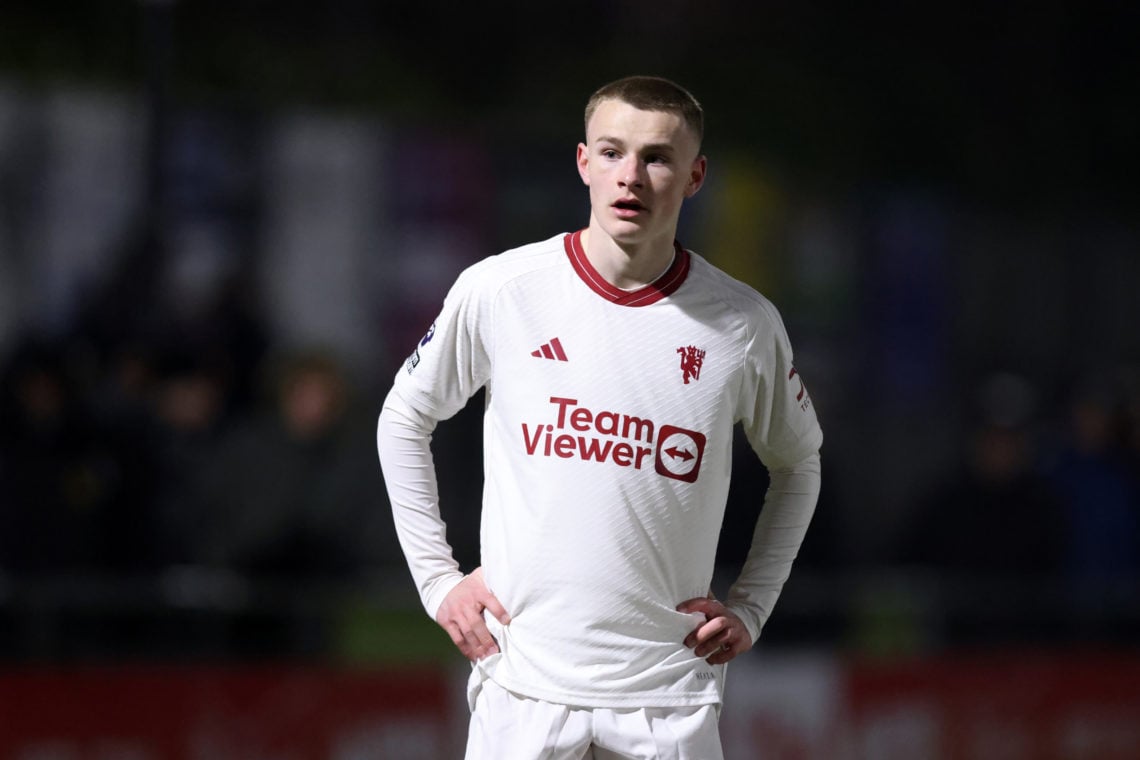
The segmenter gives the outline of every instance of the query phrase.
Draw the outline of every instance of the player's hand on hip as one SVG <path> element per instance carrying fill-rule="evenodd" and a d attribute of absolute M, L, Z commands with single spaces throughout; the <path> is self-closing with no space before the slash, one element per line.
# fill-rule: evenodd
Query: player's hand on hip
<path fill-rule="evenodd" d="M 510 622 L 510 616 L 500 602 L 488 589 L 483 579 L 482 568 L 477 568 L 452 589 L 444 599 L 436 614 L 436 621 L 448 634 L 464 656 L 473 661 L 498 653 L 499 649 L 484 620 L 483 611 L 488 609 L 504 626 Z"/>
<path fill-rule="evenodd" d="M 678 611 L 685 613 L 704 613 L 706 620 L 689 634 L 684 641 L 685 646 L 693 649 L 696 656 L 703 658 L 710 664 L 721 664 L 726 663 L 752 648 L 753 643 L 750 634 L 740 618 L 720 602 L 712 598 L 701 597 L 684 601 L 677 607 Z"/>

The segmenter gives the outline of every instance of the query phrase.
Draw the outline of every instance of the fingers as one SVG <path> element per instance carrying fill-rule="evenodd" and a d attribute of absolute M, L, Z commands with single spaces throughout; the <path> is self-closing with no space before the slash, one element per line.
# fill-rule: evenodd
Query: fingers
<path fill-rule="evenodd" d="M 706 662 L 713 665 L 724 664 L 735 658 L 740 652 L 736 651 L 730 644 L 725 644 L 709 656 L 705 658 Z"/>
<path fill-rule="evenodd" d="M 480 617 L 480 622 L 474 625 L 467 631 L 465 643 L 467 647 L 461 647 L 461 651 L 471 660 L 479 660 L 499 652 L 497 642 L 482 622 Z"/>
<path fill-rule="evenodd" d="M 693 649 L 696 656 L 704 659 L 711 664 L 724 664 L 752 647 L 751 637 L 740 618 L 719 602 L 710 598 L 696 598 L 682 603 L 677 609 L 682 612 L 689 613 L 697 612 L 705 615 L 706 621 L 693 630 L 684 640 L 684 645 Z"/>
<path fill-rule="evenodd" d="M 742 624 L 730 625 L 715 630 L 706 637 L 701 635 L 706 627 L 712 624 L 708 624 L 696 633 L 697 642 L 693 647 L 695 656 L 705 659 L 709 664 L 721 664 L 726 663 L 752 648 L 751 637 Z"/>
<path fill-rule="evenodd" d="M 499 652 L 497 642 L 486 627 L 481 618 L 463 630 L 463 641 L 459 648 L 462 653 L 471 661 L 479 660 Z"/>
<path fill-rule="evenodd" d="M 693 649 L 697 657 L 706 657 L 712 654 L 726 644 L 731 644 L 733 633 L 727 617 L 717 617 L 703 624 L 689 634 L 684 641 L 685 646 Z"/>
<path fill-rule="evenodd" d="M 471 660 L 476 660 L 497 652 L 496 642 L 487 628 L 476 606 L 467 606 L 449 605 L 445 602 L 437 615 L 437 621 L 449 635 L 452 641 L 464 656 Z"/>
<path fill-rule="evenodd" d="M 489 591 L 485 584 L 482 567 L 478 567 L 469 575 L 469 579 L 474 587 L 478 589 L 476 596 L 482 607 L 490 611 L 497 620 L 504 625 L 510 624 L 510 615 L 494 594 Z"/>
<path fill-rule="evenodd" d="M 700 597 L 687 600 L 678 605 L 677 610 L 684 613 L 692 613 L 697 612 L 705 614 L 708 617 L 723 614 L 726 609 L 722 603 L 711 597 Z"/>
<path fill-rule="evenodd" d="M 503 625 L 509 624 L 511 619 L 507 611 L 495 596 L 488 591 L 485 597 L 481 600 L 485 608 L 490 611 L 495 618 Z"/>
<path fill-rule="evenodd" d="M 477 570 L 454 587 L 441 604 L 436 617 L 438 624 L 443 627 L 462 654 L 470 660 L 477 660 L 499 652 L 497 642 L 487 627 L 482 613 L 486 608 L 504 625 L 509 623 L 510 616 L 500 602 L 484 585 L 481 572 Z"/>
<path fill-rule="evenodd" d="M 706 641 L 709 637 L 720 633 L 727 624 L 725 617 L 728 612 L 727 608 L 718 601 L 710 597 L 701 597 L 687 600 L 678 605 L 677 611 L 688 614 L 697 613 L 705 615 L 706 621 L 687 636 L 684 642 L 686 646 L 693 648 Z"/>

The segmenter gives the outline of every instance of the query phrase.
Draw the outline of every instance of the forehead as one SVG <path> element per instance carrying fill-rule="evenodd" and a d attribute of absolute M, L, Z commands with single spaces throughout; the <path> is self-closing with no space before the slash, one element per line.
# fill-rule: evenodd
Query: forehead
<path fill-rule="evenodd" d="M 587 142 L 609 138 L 632 144 L 670 145 L 678 149 L 697 148 L 696 137 L 679 114 L 665 111 L 643 110 L 618 99 L 607 99 L 598 104 L 587 125 Z"/>

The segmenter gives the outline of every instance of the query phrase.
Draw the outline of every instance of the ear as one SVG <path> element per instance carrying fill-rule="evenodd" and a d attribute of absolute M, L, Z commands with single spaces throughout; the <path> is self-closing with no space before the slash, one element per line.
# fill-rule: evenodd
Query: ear
<path fill-rule="evenodd" d="M 589 159 L 587 146 L 583 143 L 578 143 L 577 150 L 576 161 L 579 174 L 584 184 L 588 186 L 590 185 L 588 166 Z"/>
<path fill-rule="evenodd" d="M 689 198 L 696 194 L 702 185 L 705 179 L 707 170 L 707 159 L 704 155 L 700 155 L 694 161 L 691 167 L 689 180 L 685 192 L 685 197 Z"/>

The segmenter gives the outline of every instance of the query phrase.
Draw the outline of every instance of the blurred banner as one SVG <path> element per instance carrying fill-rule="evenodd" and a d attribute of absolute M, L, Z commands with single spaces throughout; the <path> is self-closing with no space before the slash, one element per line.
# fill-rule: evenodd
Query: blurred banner
<path fill-rule="evenodd" d="M 1140 659 L 1130 656 L 1059 654 L 1050 656 L 992 654 L 918 662 L 867 663 L 850 668 L 846 684 L 847 722 L 855 757 L 882 760 L 922 758 L 1017 760 L 1125 760 L 1140 757 Z"/>
<path fill-rule="evenodd" d="M 340 760 L 375 758 L 427 760 L 456 756 L 450 726 L 451 677 L 431 668 L 375 671 L 346 671 L 323 667 L 283 666 L 145 666 L 101 667 L 24 668 L 0 676 L 0 759 L 13 760 L 231 760 L 326 758 Z"/>
<path fill-rule="evenodd" d="M 722 724 L 727 760 L 1082 760 L 1124 760 L 1140 756 L 1140 657 L 1121 655 L 1027 652 L 908 660 L 849 661 L 824 653 L 750 656 L 736 662 L 730 670 Z M 430 666 L 369 671 L 297 666 L 156 666 L 23 668 L 0 676 L 0 757 L 4 760 L 301 760 L 445 759 L 460 756 L 467 715 L 461 699 L 464 671 Z"/>
<path fill-rule="evenodd" d="M 722 726 L 727 760 L 1119 760 L 1140 757 L 1140 658 L 1130 655 L 1083 655 L 1072 652 L 1036 653 L 1012 651 L 921 659 L 847 660 L 828 655 L 747 659 L 731 667 Z"/>

